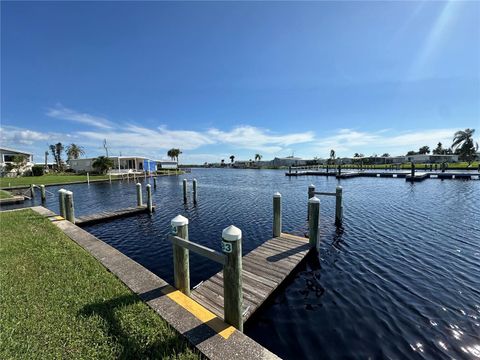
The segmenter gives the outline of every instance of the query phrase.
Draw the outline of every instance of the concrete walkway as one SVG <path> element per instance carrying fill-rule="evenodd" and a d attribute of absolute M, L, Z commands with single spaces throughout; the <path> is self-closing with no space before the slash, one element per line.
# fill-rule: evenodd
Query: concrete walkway
<path fill-rule="evenodd" d="M 129 288 L 135 293 L 182 335 L 206 357 L 212 359 L 278 359 L 277 356 L 228 324 L 207 309 L 171 286 L 165 281 L 125 255 L 79 227 L 65 220 L 51 211 L 41 206 L 31 207 L 31 209 L 48 218 L 69 237 L 92 255 L 114 274 Z"/>

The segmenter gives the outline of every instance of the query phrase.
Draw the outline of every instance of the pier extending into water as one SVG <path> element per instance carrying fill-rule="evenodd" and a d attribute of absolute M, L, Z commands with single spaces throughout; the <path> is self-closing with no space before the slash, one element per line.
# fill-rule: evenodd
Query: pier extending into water
<path fill-rule="evenodd" d="M 281 194 L 276 192 L 273 196 L 273 236 L 258 247 L 242 257 L 242 231 L 236 227 L 232 225 L 223 230 L 221 238 L 222 253 L 189 240 L 188 229 L 188 219 L 179 215 L 171 221 L 172 233 L 169 238 L 172 243 L 173 253 L 174 282 L 176 288 L 230 324 L 242 331 L 244 322 L 248 320 L 290 275 L 312 250 L 318 248 L 320 201 L 309 189 L 308 207 L 309 238 L 282 233 L 282 213 Z M 223 270 L 191 289 L 190 282 L 189 251 L 192 251 L 210 260 L 223 265 Z M 337 224 L 341 222 L 341 197 L 342 191 L 340 187 L 334 194 L 340 201 L 338 208 L 339 217 Z M 317 194 L 330 195 L 332 193 L 322 193 Z"/>

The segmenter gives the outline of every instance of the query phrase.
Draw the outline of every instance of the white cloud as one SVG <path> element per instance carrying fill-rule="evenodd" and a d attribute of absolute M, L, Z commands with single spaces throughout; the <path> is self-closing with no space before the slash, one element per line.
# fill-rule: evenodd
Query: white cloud
<path fill-rule="evenodd" d="M 35 142 L 42 141 L 47 141 L 56 136 L 52 133 L 44 133 L 36 131 L 29 130 L 7 125 L 0 127 L 0 139 L 2 144 L 11 145 L 30 145 Z"/>
<path fill-rule="evenodd" d="M 460 127 L 457 128 L 415 130 L 400 132 L 396 132 L 392 129 L 386 129 L 372 132 L 360 131 L 352 129 L 340 129 L 333 135 L 318 140 L 318 145 L 308 150 L 311 154 L 327 154 L 331 148 L 335 150 L 338 156 L 352 156 L 354 152 L 364 153 L 366 155 L 370 155 L 373 153 L 381 154 L 387 152 L 393 155 L 399 155 L 404 154 L 410 150 L 418 150 L 419 147 L 427 145 L 432 149 L 441 141 L 444 147 L 449 147 L 451 143 L 453 135 Z"/>
<path fill-rule="evenodd" d="M 63 120 L 67 120 L 89 125 L 100 128 L 107 129 L 112 128 L 112 123 L 108 120 L 102 117 L 92 115 L 84 113 L 80 113 L 74 110 L 66 108 L 61 105 L 58 105 L 54 108 L 49 109 L 46 115 L 50 117 Z"/>
<path fill-rule="evenodd" d="M 207 133 L 211 136 L 218 142 L 232 145 L 236 147 L 241 148 L 262 151 L 269 153 L 275 153 L 284 149 L 284 147 L 296 144 L 307 143 L 314 140 L 314 133 L 310 131 L 285 135 L 280 135 L 272 134 L 270 131 L 250 126 L 239 126 L 230 131 L 223 131 L 216 129 L 210 129 Z"/>

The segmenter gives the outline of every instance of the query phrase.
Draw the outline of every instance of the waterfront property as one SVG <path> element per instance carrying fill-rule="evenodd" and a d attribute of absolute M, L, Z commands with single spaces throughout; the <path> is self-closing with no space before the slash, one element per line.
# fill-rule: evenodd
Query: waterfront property
<path fill-rule="evenodd" d="M 153 173 L 161 169 L 177 169 L 177 162 L 165 160 L 155 160 L 140 156 L 113 156 L 109 158 L 115 163 L 113 167 L 109 172 L 116 175 L 129 174 Z M 80 159 L 69 160 L 69 164 L 72 170 L 79 173 L 94 172 L 93 162 L 94 162 L 96 158 L 84 158 Z"/>
<path fill-rule="evenodd" d="M 33 160 L 33 154 L 24 151 L 18 150 L 2 147 L 0 147 L 0 176 L 15 176 L 18 174 L 22 175 L 30 171 L 34 165 Z M 23 163 L 16 164 L 15 160 L 20 158 L 25 160 Z M 18 166 L 18 168 L 15 167 Z"/>
<path fill-rule="evenodd" d="M 344 209 L 342 226 L 335 226 L 336 202 L 333 196 L 320 196 L 319 253 L 307 257 L 277 291 L 273 298 L 260 306 L 245 324 L 244 333 L 283 358 L 290 359 L 313 357 L 321 352 L 337 358 L 368 357 L 378 353 L 385 357 L 413 358 L 420 347 L 427 358 L 472 356 L 478 342 L 475 321 L 480 275 L 476 260 L 479 229 L 476 195 L 480 190 L 480 181 L 429 181 L 410 183 L 404 179 L 359 177 L 343 179 L 334 176 L 314 177 L 310 176 L 286 177 L 283 172 L 215 169 L 193 169 L 191 174 L 185 175 L 189 183 L 186 204 L 183 200 L 182 180 L 176 177 L 159 177 L 152 197 L 157 205 L 154 214 L 145 213 L 81 227 L 106 242 L 171 284 L 175 282 L 170 236 L 172 218 L 180 213 L 189 220 L 189 241 L 221 253 L 222 230 L 232 224 L 241 229 L 244 260 L 252 253 L 257 263 L 259 258 L 254 252 L 264 244 L 294 258 L 294 253 L 280 250 L 285 244 L 272 244 L 272 192 L 279 190 L 283 199 L 283 231 L 303 237 L 309 231 L 307 221 L 307 186 L 313 183 L 317 193 L 333 193 L 339 182 L 343 187 Z M 133 206 L 137 190 L 135 182 L 124 180 L 110 183 L 61 185 L 76 194 L 75 211 L 78 217 Z M 220 273 L 222 265 L 199 256 L 191 251 L 189 258 L 190 278 L 192 297 L 210 288 L 217 299 L 210 309 L 221 313 Z M 276 275 L 269 267 L 282 266 L 283 257 L 277 256 L 261 267 L 272 281 Z M 45 206 L 58 213 L 58 197 L 47 197 Z M 198 181 L 198 200 L 195 206 L 190 181 L 195 177 Z M 243 297 L 253 303 L 259 301 L 247 291 L 247 281 Z M 144 278 L 135 276 L 129 270 L 126 277 L 135 283 Z M 39 195 L 33 200 L 27 200 L 25 205 L 41 204 Z M 139 180 L 143 184 L 153 184 L 153 177 Z M 256 291 L 265 293 L 265 286 L 255 286 Z M 56 194 L 60 187 L 49 187 L 49 191 Z M 453 333 L 450 325 L 454 325 L 457 333 Z"/>

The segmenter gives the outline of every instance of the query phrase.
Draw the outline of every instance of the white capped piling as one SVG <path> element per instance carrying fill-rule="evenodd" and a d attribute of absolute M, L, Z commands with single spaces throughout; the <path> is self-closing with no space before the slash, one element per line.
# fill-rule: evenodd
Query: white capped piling
<path fill-rule="evenodd" d="M 158 188 L 157 187 L 157 179 L 158 178 L 154 177 L 153 178 L 154 189 Z"/>
<path fill-rule="evenodd" d="M 75 216 L 74 207 L 73 192 L 69 191 L 65 191 L 65 203 L 66 219 L 72 223 L 75 224 Z"/>
<path fill-rule="evenodd" d="M 41 194 L 41 198 L 42 202 L 45 202 L 46 200 L 46 194 L 45 185 L 41 184 L 43 185 L 40 185 Z"/>
<path fill-rule="evenodd" d="M 90 184 L 90 180 L 89 173 L 88 171 L 86 175 L 87 177 L 87 184 Z"/>
<path fill-rule="evenodd" d="M 184 203 L 187 203 L 187 179 L 183 179 L 183 197 Z"/>
<path fill-rule="evenodd" d="M 136 184 L 137 202 L 137 206 L 141 206 L 143 205 L 142 192 L 142 185 L 139 183 Z"/>
<path fill-rule="evenodd" d="M 335 219 L 335 223 L 336 225 L 340 225 L 342 223 L 343 219 L 343 205 L 342 203 L 343 189 L 341 186 L 337 186 L 336 189 L 336 206 Z"/>
<path fill-rule="evenodd" d="M 174 243 L 173 246 L 174 275 L 174 286 L 183 293 L 190 297 L 190 286 L 189 263 L 189 250 Z M 178 216 L 171 220 L 172 234 L 188 241 L 188 219 L 179 214 Z"/>
<path fill-rule="evenodd" d="M 273 237 L 278 237 L 281 235 L 282 229 L 282 217 L 281 198 L 281 194 L 277 191 L 273 196 Z"/>
<path fill-rule="evenodd" d="M 34 191 L 35 186 L 36 185 L 32 184 L 30 186 L 30 191 L 31 199 L 35 199 L 35 189 Z"/>
<path fill-rule="evenodd" d="M 192 182 L 193 194 L 193 201 L 195 205 L 197 202 L 197 179 L 194 178 Z"/>
<path fill-rule="evenodd" d="M 60 189 L 58 192 L 59 198 L 59 215 L 63 217 L 64 218 L 66 218 L 65 198 L 65 192 L 68 191 L 64 189 Z"/>
<path fill-rule="evenodd" d="M 224 318 L 227 323 L 235 327 L 240 331 L 243 331 L 243 319 L 242 314 L 243 302 L 242 279 L 242 231 L 235 226 L 231 225 L 223 230 L 222 235 L 222 250 L 226 256 L 226 261 L 223 272 L 224 278 Z"/>
<path fill-rule="evenodd" d="M 307 200 L 315 196 L 315 185 L 311 184 L 308 187 L 308 192 L 307 196 L 308 196 Z M 310 208 L 308 206 L 307 213 L 307 220 L 309 219 L 310 215 L 309 216 L 310 210 L 309 212 Z"/>
<path fill-rule="evenodd" d="M 153 211 L 153 205 L 152 196 L 151 185 L 149 184 L 146 185 L 147 199 L 147 206 L 149 213 L 152 213 Z"/>
<path fill-rule="evenodd" d="M 308 205 L 310 217 L 309 218 L 309 241 L 310 245 L 317 247 L 318 241 L 318 233 L 319 219 L 320 205 L 320 201 L 317 197 L 313 197 L 308 200 Z"/>

